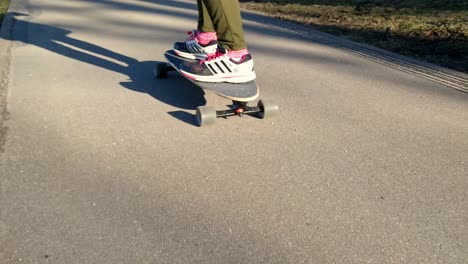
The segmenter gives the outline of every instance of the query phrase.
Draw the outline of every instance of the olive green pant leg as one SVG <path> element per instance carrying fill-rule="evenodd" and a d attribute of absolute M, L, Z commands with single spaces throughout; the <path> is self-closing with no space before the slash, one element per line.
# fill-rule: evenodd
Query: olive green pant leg
<path fill-rule="evenodd" d="M 212 22 L 208 12 L 205 5 L 202 1 L 203 0 L 197 0 L 198 12 L 198 23 L 197 30 L 201 32 L 215 32 L 215 30 Z"/>
<path fill-rule="evenodd" d="M 244 38 L 244 34 L 242 24 L 242 20 L 240 12 L 239 0 L 201 0 L 202 4 L 202 9 L 207 11 L 218 38 L 218 42 L 225 48 L 231 50 L 238 50 L 245 49 L 247 46 Z"/>

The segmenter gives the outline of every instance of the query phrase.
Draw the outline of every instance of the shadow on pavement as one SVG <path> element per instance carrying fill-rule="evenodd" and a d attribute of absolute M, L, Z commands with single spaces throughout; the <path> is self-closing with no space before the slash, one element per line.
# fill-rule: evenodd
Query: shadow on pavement
<path fill-rule="evenodd" d="M 128 81 L 121 82 L 120 85 L 130 90 L 148 94 L 160 101 L 167 104 L 178 108 L 190 110 L 195 110 L 198 106 L 206 104 L 203 90 L 197 87 L 183 78 L 155 79 L 153 70 L 155 65 L 159 61 L 139 61 L 135 59 L 88 42 L 70 37 L 71 31 L 47 25 L 16 19 L 15 18 L 14 25 L 15 32 L 7 39 L 37 46 L 57 54 L 111 71 L 123 74 L 128 76 Z M 188 113 L 171 115 L 185 122 L 195 125 L 196 123 L 195 116 Z M 20 13 L 13 13 L 13 17 L 28 16 Z M 37 34 L 26 34 L 29 32 L 41 32 Z M 112 62 L 113 60 L 121 63 Z M 110 58 L 108 60 L 102 57 Z"/>

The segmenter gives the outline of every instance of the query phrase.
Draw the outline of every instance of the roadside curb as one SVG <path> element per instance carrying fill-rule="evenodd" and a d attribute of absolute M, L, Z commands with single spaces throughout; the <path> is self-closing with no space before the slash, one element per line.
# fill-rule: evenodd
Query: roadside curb
<path fill-rule="evenodd" d="M 23 4 L 21 0 L 11 0 L 9 7 L 0 27 L 0 96 L 0 155 L 4 150 L 4 146 L 6 142 L 6 138 L 8 127 L 3 124 L 8 118 L 9 114 L 7 106 L 7 101 L 9 85 L 10 81 L 9 78 L 10 72 L 11 52 L 11 48 L 13 44 L 9 39 L 11 39 L 11 35 L 13 31 L 14 24 L 16 11 L 20 9 L 21 4 Z"/>
<path fill-rule="evenodd" d="M 1 25 L 0 32 L 0 38 L 5 39 L 10 39 L 13 30 L 15 17 L 14 19 L 14 15 L 24 10 L 23 6 L 25 5 L 24 0 L 9 0 L 11 1 L 7 12 Z"/>
<path fill-rule="evenodd" d="M 340 49 L 358 56 L 390 67 L 443 85 L 450 88 L 458 90 L 462 92 L 468 93 L 468 74 L 450 69 L 430 63 L 422 61 L 399 54 L 368 45 L 363 43 L 359 43 L 323 32 L 317 30 L 310 27 L 287 21 L 281 20 L 260 12 L 243 9 L 243 16 L 248 17 L 257 22 L 268 24 L 277 30 L 298 36 L 310 40 Z"/>
<path fill-rule="evenodd" d="M 0 32 L 0 38 L 6 39 L 10 39 L 13 26 L 14 15 L 14 13 L 9 11 L 11 10 L 9 9 L 5 16 L 3 21 L 1 25 Z"/>

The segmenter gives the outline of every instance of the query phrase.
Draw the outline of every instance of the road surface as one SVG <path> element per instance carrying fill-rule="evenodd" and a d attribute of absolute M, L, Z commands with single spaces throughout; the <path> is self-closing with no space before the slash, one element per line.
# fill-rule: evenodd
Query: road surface
<path fill-rule="evenodd" d="M 144 0 L 140 1 L 108 0 L 12 0 L 11 12 L 16 12 L 1 40 L 4 102 L 0 172 L 0 263 L 404 263 L 465 263 L 468 258 L 468 94 L 327 44 L 320 40 L 279 28 L 271 18 L 245 13 L 246 36 L 256 64 L 257 81 L 261 89 L 261 98 L 277 100 L 281 113 L 276 119 L 264 120 L 251 117 L 221 119 L 212 127 L 196 127 L 194 114 L 197 106 L 207 104 L 223 108 L 229 101 L 199 89 L 176 74 L 165 80 L 153 79 L 153 64 L 164 59 L 163 52 L 171 47 L 173 42 L 185 39 L 185 32 L 195 27 L 197 13 L 194 1 Z"/>

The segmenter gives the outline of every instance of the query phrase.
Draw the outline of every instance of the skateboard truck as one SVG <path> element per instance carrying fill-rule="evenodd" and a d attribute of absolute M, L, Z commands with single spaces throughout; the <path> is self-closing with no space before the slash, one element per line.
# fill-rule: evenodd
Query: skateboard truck
<path fill-rule="evenodd" d="M 243 102 L 233 101 L 233 104 L 230 109 L 226 110 L 216 110 L 212 107 L 208 106 L 201 106 L 197 107 L 196 113 L 196 117 L 198 125 L 201 126 L 209 125 L 214 123 L 216 119 L 220 117 L 225 118 L 231 116 L 237 116 L 241 117 L 244 115 L 256 115 L 262 119 L 271 117 L 275 115 L 278 111 L 278 105 L 274 102 L 266 100 L 259 100 L 257 106 L 254 107 L 248 106 L 248 102 Z"/>
<path fill-rule="evenodd" d="M 237 115 L 237 116 L 241 117 L 245 114 L 255 114 L 261 112 L 260 108 L 258 107 L 251 107 L 247 106 L 247 102 L 243 102 L 233 101 L 233 104 L 229 110 L 216 111 L 217 117 L 224 117 L 233 116 Z"/>

